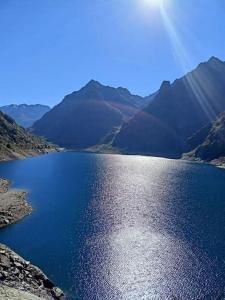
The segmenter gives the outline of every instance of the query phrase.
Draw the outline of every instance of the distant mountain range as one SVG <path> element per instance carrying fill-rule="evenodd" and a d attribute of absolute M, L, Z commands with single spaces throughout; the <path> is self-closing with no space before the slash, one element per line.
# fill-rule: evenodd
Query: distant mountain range
<path fill-rule="evenodd" d="M 10 117 L 4 113 L 0 112 L 0 160 L 12 159 L 19 158 L 27 157 L 28 156 L 51 152 L 55 147 L 45 142 L 42 138 L 34 136 L 30 134 L 23 128 L 16 124 L 14 120 Z"/>
<path fill-rule="evenodd" d="M 65 147 L 76 149 L 101 149 L 102 144 L 123 153 L 134 154 L 142 154 L 175 158 L 181 157 L 183 153 L 190 152 L 195 156 L 209 159 L 203 153 L 211 144 L 216 145 L 214 140 L 219 140 L 219 135 L 215 128 L 216 124 L 220 123 L 220 133 L 223 132 L 224 123 L 219 115 L 225 111 L 225 63 L 217 58 L 213 57 L 206 62 L 200 64 L 194 70 L 172 83 L 164 81 L 158 91 L 148 97 L 142 97 L 133 95 L 126 89 L 105 86 L 95 81 L 90 82 L 80 90 L 67 95 L 62 102 L 49 111 L 39 120 L 35 122 L 32 129 L 36 134 L 44 136 L 53 142 Z"/>
<path fill-rule="evenodd" d="M 63 101 L 42 117 L 39 121 L 35 122 L 33 129 L 34 133 L 45 137 L 57 144 L 68 148 L 81 149 L 88 148 L 98 144 L 109 142 L 116 132 L 119 130 L 123 123 L 133 116 L 149 102 L 149 98 L 143 98 L 139 96 L 133 95 L 125 88 L 114 88 L 100 84 L 99 82 L 92 80 L 80 90 L 72 93 L 66 96 Z"/>
<path fill-rule="evenodd" d="M 34 105 L 20 104 L 21 105 L 11 104 L 13 105 L 9 105 L 1 107 L 0 106 L 0 110 L 4 113 L 5 113 L 14 119 L 17 123 L 25 128 L 29 128 L 33 125 L 35 121 L 39 120 L 44 114 L 50 110 L 50 107 L 48 106 L 38 104 Z"/>

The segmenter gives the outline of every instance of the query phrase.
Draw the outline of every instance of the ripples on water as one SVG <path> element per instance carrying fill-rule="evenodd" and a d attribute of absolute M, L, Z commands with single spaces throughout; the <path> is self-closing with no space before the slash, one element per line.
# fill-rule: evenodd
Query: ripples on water
<path fill-rule="evenodd" d="M 44 269 L 51 278 L 69 294 L 71 299 L 116 299 L 170 299 L 174 296 L 184 299 L 206 299 L 207 295 L 214 299 L 223 293 L 225 284 L 225 183 L 225 171 L 208 166 L 199 165 L 178 161 L 147 157 L 112 155 L 101 155 L 74 153 L 62 153 L 21 161 L 0 164 L 0 175 L 13 179 L 16 186 L 24 187 L 31 190 L 30 199 L 36 209 L 34 213 L 23 221 L 0 232 L 0 241 L 6 243 Z"/>

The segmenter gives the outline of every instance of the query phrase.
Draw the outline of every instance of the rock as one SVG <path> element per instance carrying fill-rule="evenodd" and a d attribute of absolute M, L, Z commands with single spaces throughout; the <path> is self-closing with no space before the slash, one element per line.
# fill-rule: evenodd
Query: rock
<path fill-rule="evenodd" d="M 9 180 L 0 178 L 0 193 L 8 192 L 7 191 L 9 187 L 10 183 L 10 181 Z"/>
<path fill-rule="evenodd" d="M 54 287 L 54 285 L 50 280 L 46 278 L 47 279 L 44 279 L 43 283 L 44 287 L 48 288 L 49 289 L 53 289 Z"/>
<path fill-rule="evenodd" d="M 8 267 L 6 268 L 10 267 L 11 261 L 10 263 L 10 259 L 6 256 L 4 255 L 0 255 L 0 265 L 4 267 Z"/>
<path fill-rule="evenodd" d="M 32 294 L 16 289 L 12 287 L 8 287 L 2 284 L 1 286 L 0 284 L 0 294 L 1 300 L 46 300 L 46 299 L 38 297 Z"/>
<path fill-rule="evenodd" d="M 6 279 L 9 275 L 8 272 L 4 271 L 3 270 L 2 274 Z"/>
<path fill-rule="evenodd" d="M 22 264 L 18 262 L 14 262 L 14 265 L 18 268 L 22 269 L 23 267 L 23 265 Z"/>
<path fill-rule="evenodd" d="M 4 218 L 4 223 L 8 225 L 10 222 L 8 219 Z"/>
<path fill-rule="evenodd" d="M 53 284 L 53 283 L 39 268 L 34 266 L 27 261 L 15 254 L 15 253 L 5 246 L 0 244 L 0 285 L 3 281 L 6 286 L 15 288 L 19 290 L 25 291 L 47 300 L 51 300 L 55 299 L 59 300 L 63 299 L 63 292 Z M 0 292 L 0 300 L 1 298 L 1 294 Z"/>
<path fill-rule="evenodd" d="M 18 275 L 20 272 L 17 268 L 13 270 L 13 274 L 16 275 Z"/>
<path fill-rule="evenodd" d="M 0 280 L 3 281 L 4 281 L 6 277 L 5 276 L 3 272 L 0 272 Z"/>
<path fill-rule="evenodd" d="M 52 290 L 52 294 L 54 298 L 59 299 L 63 296 L 63 292 L 58 288 L 54 287 Z"/>

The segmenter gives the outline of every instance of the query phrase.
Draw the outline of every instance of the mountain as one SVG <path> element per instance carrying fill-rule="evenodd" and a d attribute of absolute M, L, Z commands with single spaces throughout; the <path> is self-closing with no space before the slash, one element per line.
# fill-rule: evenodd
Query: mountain
<path fill-rule="evenodd" d="M 103 85 L 96 81 L 92 80 L 88 84 L 78 91 L 76 91 L 66 96 L 61 103 L 56 106 L 42 117 L 39 121 L 35 122 L 32 130 L 36 134 L 46 137 L 53 142 L 68 148 L 82 149 L 91 147 L 95 145 L 104 143 L 105 139 L 109 140 L 109 136 L 114 136 L 114 132 L 122 125 L 123 121 L 127 120 L 143 107 L 146 105 L 146 99 L 139 96 L 132 95 L 127 89 L 119 87 L 120 88 L 115 88 Z"/>
<path fill-rule="evenodd" d="M 26 157 L 27 156 L 41 154 L 50 152 L 56 148 L 47 143 L 41 138 L 34 136 L 30 134 L 23 128 L 16 124 L 14 120 L 10 117 L 1 112 L 0 113 L 0 160 L 6 160 L 10 159 Z"/>
<path fill-rule="evenodd" d="M 186 156 L 188 156 L 193 158 L 197 158 L 206 161 L 210 161 L 221 158 L 221 157 L 225 157 L 225 112 L 223 112 L 212 125 L 206 137 L 202 143 L 193 151 Z"/>
<path fill-rule="evenodd" d="M 214 124 L 210 122 L 192 135 L 192 136 L 187 139 L 187 146 L 186 148 L 188 152 L 192 151 L 193 150 L 199 146 L 201 144 L 202 144 L 208 135 L 212 127 L 212 124 Z"/>
<path fill-rule="evenodd" d="M 200 129 L 214 121 L 219 114 L 225 110 L 225 63 L 213 56 L 209 61 L 202 63 L 194 70 L 183 77 L 174 81 L 172 84 L 167 81 L 163 82 L 160 89 L 150 104 L 137 114 L 130 120 L 124 124 L 115 139 L 113 145 L 129 153 L 145 153 L 159 156 L 174 157 L 179 157 L 188 148 L 187 139 L 194 135 Z"/>
<path fill-rule="evenodd" d="M 6 114 L 13 118 L 17 123 L 25 128 L 28 128 L 32 126 L 34 122 L 40 119 L 44 114 L 50 110 L 50 107 L 48 106 L 38 104 L 34 105 L 20 104 L 21 105 L 11 104 L 13 105 L 9 105 L 1 107 L 0 108 L 1 111 Z"/>

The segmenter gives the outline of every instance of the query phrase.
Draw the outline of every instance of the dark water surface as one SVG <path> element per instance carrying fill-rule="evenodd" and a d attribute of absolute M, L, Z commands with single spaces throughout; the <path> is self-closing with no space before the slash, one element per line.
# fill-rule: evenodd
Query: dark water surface
<path fill-rule="evenodd" d="M 105 300 L 140 299 L 170 299 L 174 296 L 184 299 L 214 299 L 225 291 L 225 171 L 208 166 L 150 157 L 111 155 L 100 155 L 70 152 L 55 154 L 21 161 L 5 162 L 0 164 L 0 175 L 13 180 L 15 188 L 29 189 L 29 200 L 34 208 L 33 214 L 16 224 L 0 231 L 0 242 L 5 243 L 27 259 L 42 268 L 55 283 L 66 291 L 70 299 L 82 299 L 86 300 L 99 299 Z"/>

